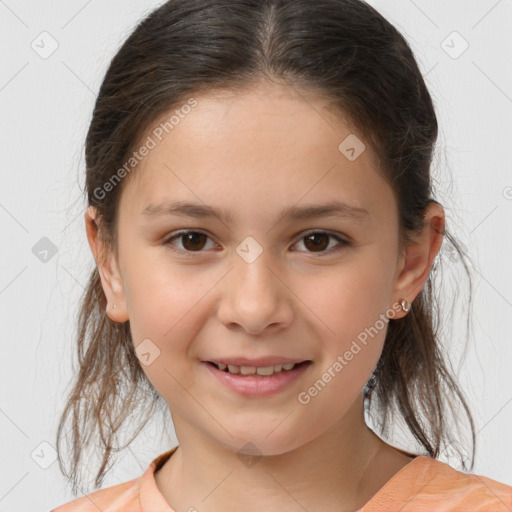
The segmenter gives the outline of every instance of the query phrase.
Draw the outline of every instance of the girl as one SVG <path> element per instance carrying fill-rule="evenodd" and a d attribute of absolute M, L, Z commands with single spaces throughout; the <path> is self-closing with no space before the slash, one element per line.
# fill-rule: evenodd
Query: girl
<path fill-rule="evenodd" d="M 83 299 L 78 334 L 79 373 L 59 426 L 57 446 L 70 419 L 72 436 L 72 468 L 61 467 L 77 487 L 82 454 L 98 435 L 103 457 L 94 482 L 99 488 L 122 427 L 141 403 L 168 405 L 179 444 L 154 459 L 141 477 L 87 494 L 53 511 L 285 511 L 512 510 L 512 487 L 487 478 L 458 471 L 435 459 L 458 445 L 448 426 L 448 411 L 465 414 L 475 443 L 473 420 L 463 395 L 444 364 L 436 324 L 439 312 L 432 288 L 434 263 L 445 236 L 460 253 L 457 243 L 446 231 L 444 209 L 433 197 L 430 168 L 438 128 L 432 101 L 409 45 L 393 26 L 362 0 L 170 0 L 143 20 L 114 57 L 100 90 L 86 142 L 87 237 L 97 265 Z M 402 418 L 419 446 L 413 453 L 397 449 L 373 432 L 364 415 L 370 413 L 383 434 L 393 412 Z"/>

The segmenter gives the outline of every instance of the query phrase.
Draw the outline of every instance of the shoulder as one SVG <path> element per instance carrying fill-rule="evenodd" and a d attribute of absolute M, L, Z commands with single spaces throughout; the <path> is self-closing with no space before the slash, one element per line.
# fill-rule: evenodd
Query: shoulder
<path fill-rule="evenodd" d="M 416 468 L 420 475 L 421 488 L 416 487 L 417 495 L 410 501 L 414 503 L 411 510 L 417 506 L 421 506 L 428 510 L 465 511 L 480 511 L 491 512 L 512 511 L 512 487 L 484 476 L 462 472 L 453 468 L 447 464 L 440 461 L 426 457 L 421 457 Z"/>
<path fill-rule="evenodd" d="M 370 512 L 377 510 L 393 510 L 423 512 L 441 511 L 448 512 L 512 512 L 512 487 L 487 477 L 463 472 L 455 469 L 443 462 L 424 456 L 418 456 L 394 476 L 361 511 Z"/>
<path fill-rule="evenodd" d="M 155 481 L 154 473 L 165 463 L 178 447 L 176 446 L 153 459 L 142 475 L 126 482 L 95 491 L 51 510 L 50 512 L 96 512 L 100 511 L 109 512 L 142 512 L 156 509 L 168 512 L 173 512 L 160 493 Z"/>
<path fill-rule="evenodd" d="M 454 502 L 465 506 L 467 510 L 483 510 L 487 511 L 494 510 L 512 510 L 512 487 L 508 485 L 481 475 L 466 473 L 459 471 L 440 461 L 426 458 L 432 467 L 433 485 L 433 489 L 437 489 L 448 497 L 452 498 Z"/>
<path fill-rule="evenodd" d="M 132 480 L 116 485 L 95 491 L 53 509 L 49 512 L 97 512 L 101 510 L 112 512 L 125 512 L 123 511 L 137 512 L 141 510 L 139 497 L 140 481 L 140 477 Z"/>

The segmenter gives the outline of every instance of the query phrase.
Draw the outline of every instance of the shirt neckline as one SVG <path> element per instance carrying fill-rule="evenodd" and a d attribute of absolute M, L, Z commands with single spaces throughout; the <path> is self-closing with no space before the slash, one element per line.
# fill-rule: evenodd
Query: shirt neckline
<path fill-rule="evenodd" d="M 379 488 L 377 492 L 363 505 L 356 512 L 368 511 L 372 509 L 378 510 L 382 508 L 382 500 L 389 495 L 393 494 L 393 490 L 400 486 L 401 482 L 405 481 L 410 482 L 409 474 L 411 470 L 416 468 L 416 466 L 426 460 L 431 462 L 431 458 L 421 455 L 410 454 L 406 454 L 415 457 L 399 470 Z M 403 453 L 407 453 L 400 450 Z"/>
<path fill-rule="evenodd" d="M 160 469 L 176 450 L 179 446 L 179 445 L 159 455 L 151 462 L 141 478 L 139 493 L 139 499 L 142 512 L 147 512 L 155 510 L 162 512 L 176 512 L 165 499 L 156 485 L 155 472 Z"/>
<path fill-rule="evenodd" d="M 141 478 L 141 482 L 139 494 L 139 499 L 143 512 L 158 510 L 162 512 L 176 512 L 165 499 L 156 485 L 155 472 L 163 466 L 176 450 L 179 445 L 159 455 L 151 462 Z M 429 457 L 409 453 L 399 450 L 403 453 L 415 457 L 393 475 L 363 506 L 359 508 L 357 512 L 361 512 L 378 507 L 383 498 L 392 494 L 393 489 L 400 485 L 403 480 L 409 481 L 408 474 L 419 464 L 426 460 L 431 461 Z"/>

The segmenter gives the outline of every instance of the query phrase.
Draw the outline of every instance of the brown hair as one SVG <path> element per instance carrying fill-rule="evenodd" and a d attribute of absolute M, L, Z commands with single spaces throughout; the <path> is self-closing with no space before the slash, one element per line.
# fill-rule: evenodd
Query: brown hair
<path fill-rule="evenodd" d="M 424 225 L 424 211 L 434 199 L 430 171 L 438 127 L 432 101 L 410 47 L 401 34 L 371 6 L 359 0 L 170 0 L 143 19 L 115 55 L 102 83 L 86 139 L 86 190 L 88 204 L 96 207 L 102 240 L 117 254 L 116 231 L 117 207 L 123 183 L 104 194 L 97 192 L 130 157 L 141 138 L 156 120 L 194 95 L 225 88 L 249 87 L 262 78 L 281 82 L 328 97 L 335 112 L 343 113 L 356 127 L 381 160 L 383 172 L 394 191 L 398 203 L 401 250 Z M 106 302 L 97 268 L 93 269 L 81 305 L 78 326 L 78 371 L 57 431 L 57 446 L 61 471 L 72 481 L 75 494 L 84 449 L 95 445 L 103 457 L 95 479 L 95 486 L 100 488 L 111 455 L 124 448 L 116 445 L 123 424 L 144 418 L 127 444 L 140 432 L 158 405 L 166 405 L 144 374 L 133 347 L 129 323 L 111 323 L 105 312 Z M 365 406 L 384 433 L 391 414 L 397 411 L 424 452 L 434 458 L 453 441 L 445 416 L 456 409 L 452 399 L 457 399 L 470 425 L 472 440 L 471 469 L 474 463 L 475 434 L 472 416 L 463 396 L 442 355 L 439 298 L 434 294 L 433 277 L 441 268 L 437 258 L 425 285 L 404 318 L 390 320 L 381 358 L 364 391 Z M 65 470 L 60 445 L 67 421 L 71 421 L 71 469 Z M 445 230 L 445 237 L 457 251 L 471 285 L 471 277 L 458 242 Z M 132 413 L 141 406 L 147 415 Z"/>

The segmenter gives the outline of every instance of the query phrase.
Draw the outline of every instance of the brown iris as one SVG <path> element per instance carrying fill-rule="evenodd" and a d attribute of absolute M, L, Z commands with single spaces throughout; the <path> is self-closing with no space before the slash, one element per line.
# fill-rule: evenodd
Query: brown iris
<path fill-rule="evenodd" d="M 304 237 L 304 244 L 308 249 L 317 248 L 315 249 L 325 250 L 325 249 L 328 245 L 328 242 L 329 236 L 325 234 L 320 233 L 316 233 Z M 322 237 L 325 239 L 323 240 L 327 242 L 325 245 L 320 241 L 319 243 L 317 237 Z M 312 242 L 312 247 L 308 247 L 308 242 L 314 240 L 312 239 L 317 240 Z"/>
<path fill-rule="evenodd" d="M 192 250 L 196 249 L 201 250 L 206 242 L 207 237 L 205 234 L 197 232 L 198 233 L 187 233 L 182 235 L 183 247 L 187 250 Z M 200 248 L 194 245 L 198 243 L 202 246 Z M 201 244 L 201 242 L 202 241 L 205 243 Z"/>

